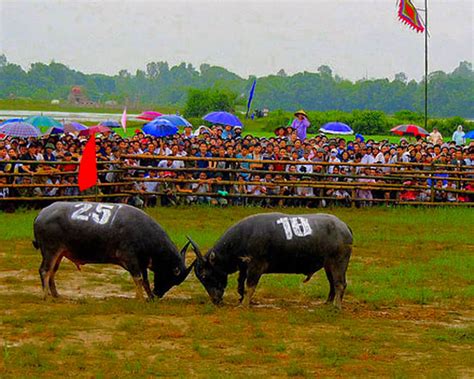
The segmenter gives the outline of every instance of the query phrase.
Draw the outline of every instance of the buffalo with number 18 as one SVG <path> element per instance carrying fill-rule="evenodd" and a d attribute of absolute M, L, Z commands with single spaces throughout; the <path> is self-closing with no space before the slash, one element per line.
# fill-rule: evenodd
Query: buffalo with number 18
<path fill-rule="evenodd" d="M 198 258 L 195 267 L 195 274 L 202 283 L 215 304 L 221 303 L 229 274 L 239 271 L 238 286 L 239 299 L 245 306 L 249 305 L 261 275 L 269 273 L 293 273 L 306 275 L 305 283 L 317 271 L 324 267 L 330 287 L 327 303 L 332 303 L 340 309 L 346 285 L 346 272 L 352 251 L 353 236 L 349 227 L 334 215 L 324 214 L 290 215 L 281 213 L 270 213 L 253 215 L 242 220 L 228 229 L 212 248 L 204 256 L 200 251 L 198 245 L 188 237 Z"/>

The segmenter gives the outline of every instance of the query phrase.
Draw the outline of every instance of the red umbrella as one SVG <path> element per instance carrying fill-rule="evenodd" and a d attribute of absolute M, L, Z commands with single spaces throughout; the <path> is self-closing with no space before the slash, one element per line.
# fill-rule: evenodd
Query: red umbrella
<path fill-rule="evenodd" d="M 79 132 L 79 136 L 87 136 L 91 135 L 95 133 L 100 133 L 111 132 L 113 131 L 109 128 L 105 126 L 101 125 L 94 125 L 96 126 L 91 126 L 91 127 L 85 130 L 83 130 Z"/>
<path fill-rule="evenodd" d="M 400 125 L 393 128 L 391 130 L 392 133 L 403 136 L 404 135 L 422 136 L 423 137 L 427 136 L 430 134 L 426 130 L 416 125 L 412 124 L 407 124 L 403 125 Z"/>
<path fill-rule="evenodd" d="M 156 118 L 157 117 L 162 116 L 162 114 L 158 112 L 152 111 L 144 111 L 138 116 L 136 117 L 139 119 L 150 121 Z"/>

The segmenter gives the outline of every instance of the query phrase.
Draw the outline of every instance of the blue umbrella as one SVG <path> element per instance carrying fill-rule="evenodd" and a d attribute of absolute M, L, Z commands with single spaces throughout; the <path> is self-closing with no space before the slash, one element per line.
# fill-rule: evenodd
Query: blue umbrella
<path fill-rule="evenodd" d="M 178 132 L 178 128 L 169 121 L 165 119 L 156 119 L 144 125 L 142 129 L 144 133 L 157 137 L 163 137 L 173 135 Z"/>
<path fill-rule="evenodd" d="M 474 139 L 474 130 L 470 130 L 472 131 L 467 132 L 464 137 L 464 138 L 469 139 Z"/>
<path fill-rule="evenodd" d="M 170 121 L 173 125 L 178 127 L 183 126 L 192 126 L 191 123 L 184 118 L 180 116 L 171 114 L 169 115 L 163 115 L 156 118 L 153 121 L 162 119 Z"/>
<path fill-rule="evenodd" d="M 1 123 L 0 122 L 0 126 L 1 126 L 7 123 L 14 122 L 22 122 L 25 120 L 21 118 L 11 118 L 6 120 Z"/>
<path fill-rule="evenodd" d="M 354 133 L 352 129 L 346 124 L 339 122 L 329 122 L 322 126 L 319 130 L 322 132 L 329 134 L 346 134 L 344 135 L 352 134 Z"/>
<path fill-rule="evenodd" d="M 215 124 L 217 124 L 235 126 L 243 126 L 242 122 L 234 115 L 230 113 L 222 111 L 218 111 L 220 112 L 212 112 L 204 116 L 202 119 Z"/>
<path fill-rule="evenodd" d="M 61 134 L 65 133 L 64 129 L 63 128 L 55 127 L 51 127 L 42 135 L 50 135 Z"/>
<path fill-rule="evenodd" d="M 25 138 L 32 137 L 39 137 L 41 133 L 36 127 L 28 123 L 24 122 L 10 122 L 0 127 L 0 133 L 4 134 L 8 136 Z"/>
<path fill-rule="evenodd" d="M 121 126 L 119 122 L 110 120 L 106 120 L 108 121 L 101 121 L 99 125 L 105 126 L 111 128 L 120 128 Z"/>

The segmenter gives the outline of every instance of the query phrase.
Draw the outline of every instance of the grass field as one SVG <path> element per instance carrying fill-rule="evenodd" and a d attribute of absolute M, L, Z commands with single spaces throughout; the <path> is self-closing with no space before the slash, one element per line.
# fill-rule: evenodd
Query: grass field
<path fill-rule="evenodd" d="M 112 266 L 88 265 L 79 272 L 72 263 L 64 260 L 57 276 L 57 285 L 62 297 L 55 301 L 42 301 L 38 271 L 41 256 L 31 245 L 34 211 L 0 215 L 0 377 L 187 377 L 360 377 L 414 377 L 453 378 L 474 376 L 473 346 L 474 342 L 474 244 L 472 240 L 473 220 L 471 209 L 335 209 L 331 211 L 351 226 L 355 235 L 354 251 L 348 271 L 348 288 L 341 313 L 323 304 L 329 288 L 323 271 L 304 284 L 302 275 L 268 275 L 263 277 L 255 296 L 257 304 L 249 310 L 237 308 L 236 277 L 232 276 L 221 308 L 211 305 L 206 293 L 192 273 L 180 287 L 175 287 L 162 300 L 146 303 L 134 299 L 134 288 L 127 272 Z M 174 241 L 182 247 L 188 233 L 204 248 L 209 248 L 227 227 L 246 216 L 262 210 L 257 208 L 155 208 L 147 211 L 167 230 Z M 292 209 L 287 211 L 293 213 L 310 211 Z"/>

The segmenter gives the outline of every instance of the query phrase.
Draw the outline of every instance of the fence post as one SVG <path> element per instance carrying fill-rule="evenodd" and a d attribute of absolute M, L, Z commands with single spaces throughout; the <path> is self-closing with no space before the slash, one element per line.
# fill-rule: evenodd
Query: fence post
<path fill-rule="evenodd" d="M 430 167 L 430 172 L 431 170 L 430 177 L 431 180 L 430 185 L 430 202 L 433 203 L 434 203 L 435 198 L 434 183 L 434 176 L 432 172 L 433 171 L 435 170 L 435 166 L 433 162 Z"/>

